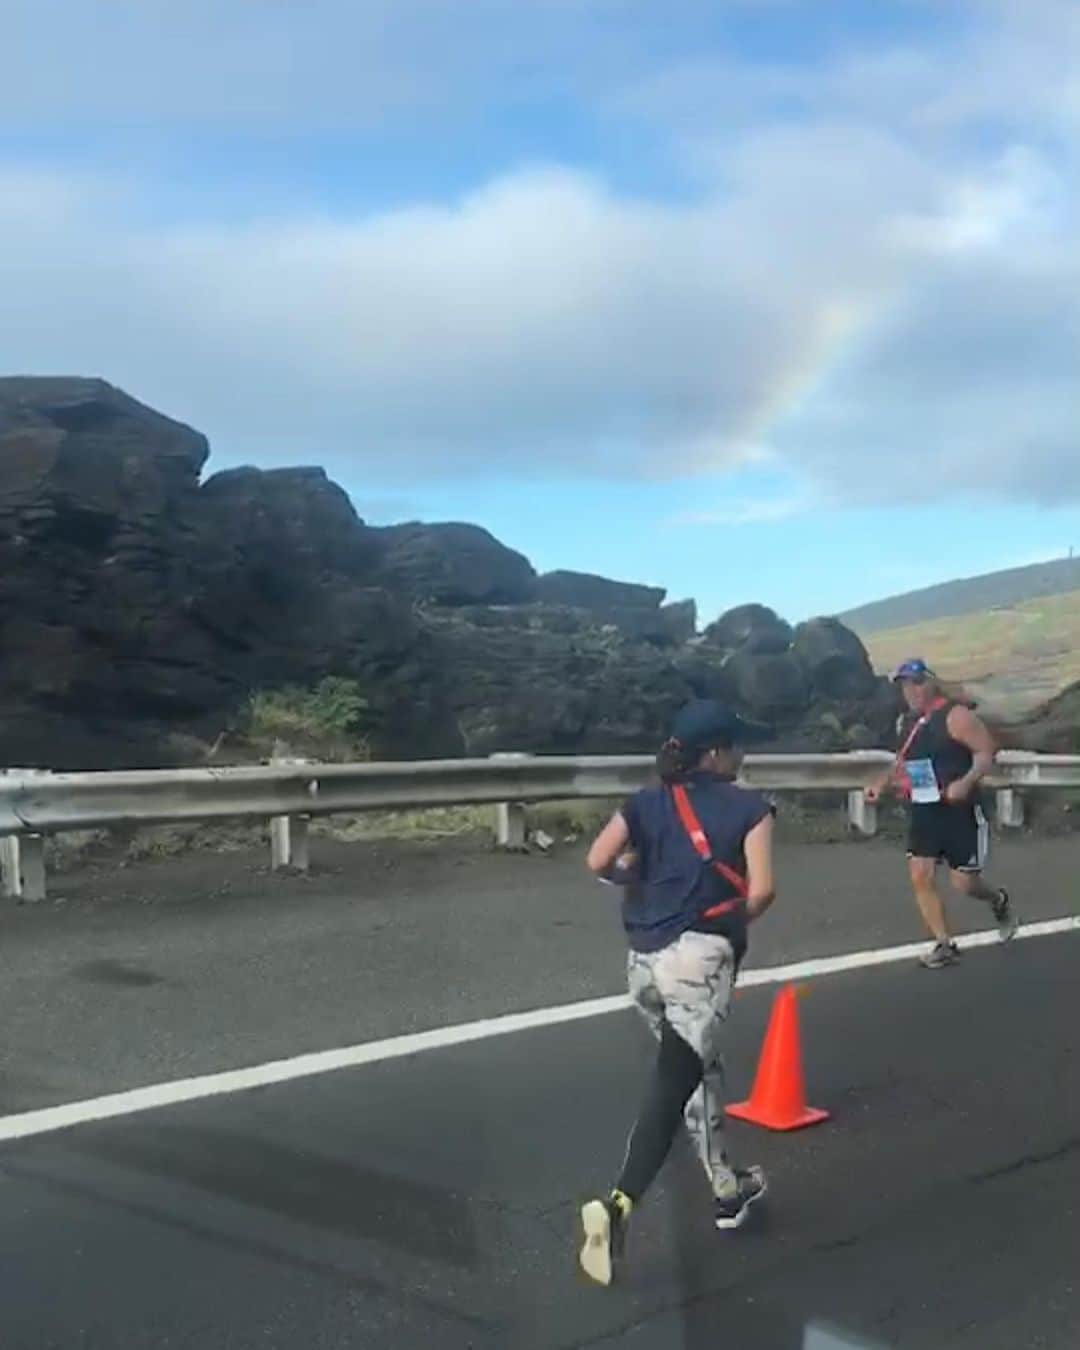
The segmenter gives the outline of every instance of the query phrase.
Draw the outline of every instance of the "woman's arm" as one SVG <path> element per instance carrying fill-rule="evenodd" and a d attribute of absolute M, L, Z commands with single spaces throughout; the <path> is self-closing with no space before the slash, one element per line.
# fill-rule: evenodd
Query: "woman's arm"
<path fill-rule="evenodd" d="M 625 851 L 630 841 L 630 833 L 628 824 L 621 811 L 617 811 L 593 842 L 587 855 L 586 864 L 590 871 L 599 876 L 605 876 L 610 872 L 619 856 Z"/>
<path fill-rule="evenodd" d="M 744 844 L 744 855 L 746 860 L 748 889 L 747 902 L 747 917 L 749 922 L 756 920 L 770 907 L 775 898 L 772 851 L 773 831 L 773 817 L 769 813 L 747 835 Z"/>

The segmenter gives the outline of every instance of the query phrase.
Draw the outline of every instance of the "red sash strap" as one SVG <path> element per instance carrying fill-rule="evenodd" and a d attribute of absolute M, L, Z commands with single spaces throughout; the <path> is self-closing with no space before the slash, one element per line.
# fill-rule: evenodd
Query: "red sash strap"
<path fill-rule="evenodd" d="M 745 877 L 729 866 L 714 859 L 707 836 L 693 807 L 685 786 L 676 783 L 671 789 L 677 812 L 681 822 L 695 850 L 704 862 L 725 879 L 737 892 L 739 899 L 727 901 L 711 907 L 703 912 L 702 918 L 713 918 L 732 911 L 743 903 L 748 894 L 748 885 Z"/>
<path fill-rule="evenodd" d="M 903 768 L 904 763 L 912 745 L 919 733 L 927 724 L 933 715 L 947 705 L 948 699 L 940 698 L 933 702 L 915 722 L 904 742 L 897 753 L 896 760 L 891 774 L 900 780 L 905 794 L 910 794 L 910 786 L 907 775 Z"/>

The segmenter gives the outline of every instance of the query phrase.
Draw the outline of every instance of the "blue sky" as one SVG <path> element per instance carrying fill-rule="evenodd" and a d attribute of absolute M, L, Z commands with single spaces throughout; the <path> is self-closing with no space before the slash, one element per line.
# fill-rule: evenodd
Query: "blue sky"
<path fill-rule="evenodd" d="M 1080 541 L 1080 259 L 1075 248 L 1080 137 L 1079 12 L 1071 0 L 673 0 L 358 0 L 190 0 L 184 7 L 144 0 L 14 0 L 0 115 L 0 371 L 98 374 L 210 435 L 215 466 L 322 462 L 371 520 L 460 518 L 483 524 L 543 568 L 570 567 L 655 583 L 698 600 L 705 620 L 729 604 L 761 599 L 794 618 L 838 610 L 911 586 L 1058 555 Z"/>

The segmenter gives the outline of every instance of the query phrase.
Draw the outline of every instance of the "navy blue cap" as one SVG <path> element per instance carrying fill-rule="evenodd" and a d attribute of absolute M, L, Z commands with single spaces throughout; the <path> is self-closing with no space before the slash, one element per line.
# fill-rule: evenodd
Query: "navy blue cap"
<path fill-rule="evenodd" d="M 725 748 L 767 739 L 772 733 L 770 728 L 749 722 L 718 701 L 709 699 L 691 701 L 679 711 L 672 724 L 671 735 L 683 748 L 706 750 L 714 748 Z"/>
<path fill-rule="evenodd" d="M 894 683 L 910 680 L 918 683 L 932 679 L 936 679 L 936 675 L 922 658 L 914 657 L 903 661 L 894 672 L 891 678 Z"/>

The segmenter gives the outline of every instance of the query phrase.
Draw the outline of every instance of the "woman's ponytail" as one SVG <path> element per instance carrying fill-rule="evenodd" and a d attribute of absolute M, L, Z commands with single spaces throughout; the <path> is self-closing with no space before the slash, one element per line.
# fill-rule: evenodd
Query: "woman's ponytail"
<path fill-rule="evenodd" d="M 700 752 L 687 748 L 677 738 L 671 738 L 663 743 L 657 755 L 656 764 L 658 774 L 662 782 L 669 784 L 681 781 L 694 769 L 700 756 Z"/>

